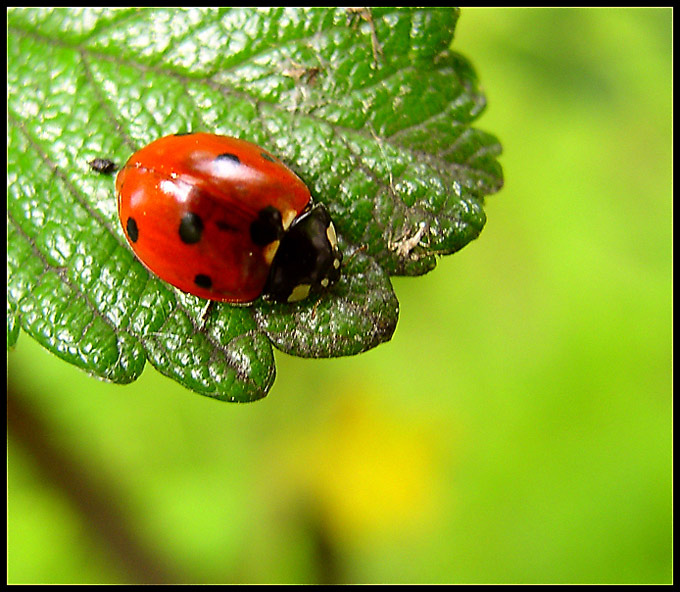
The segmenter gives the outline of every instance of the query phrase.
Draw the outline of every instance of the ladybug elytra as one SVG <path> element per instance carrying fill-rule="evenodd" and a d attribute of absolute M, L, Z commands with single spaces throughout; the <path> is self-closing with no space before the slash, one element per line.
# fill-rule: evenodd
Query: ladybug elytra
<path fill-rule="evenodd" d="M 204 133 L 191 133 L 160 138 L 133 154 L 117 175 L 116 184 L 119 217 L 127 239 L 136 255 L 147 268 L 164 280 L 182 290 L 205 299 L 235 303 L 250 303 L 260 296 L 282 302 L 298 301 L 333 284 L 339 278 L 342 258 L 331 218 L 323 204 L 312 205 L 310 192 L 300 178 L 269 152 L 249 142 L 235 138 Z"/>

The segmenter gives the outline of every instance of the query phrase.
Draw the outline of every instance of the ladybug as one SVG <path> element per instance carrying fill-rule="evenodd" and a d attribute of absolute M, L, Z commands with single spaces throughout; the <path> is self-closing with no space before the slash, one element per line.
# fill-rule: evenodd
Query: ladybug
<path fill-rule="evenodd" d="M 168 135 L 154 141 L 131 156 L 116 177 L 118 213 L 126 237 L 135 254 L 148 269 L 177 288 L 205 299 L 234 303 L 249 303 L 260 297 L 281 302 L 295 302 L 330 286 L 339 278 L 342 258 L 332 220 L 322 204 L 313 205 L 309 190 L 299 177 L 266 150 L 242 139 L 205 133 Z"/>

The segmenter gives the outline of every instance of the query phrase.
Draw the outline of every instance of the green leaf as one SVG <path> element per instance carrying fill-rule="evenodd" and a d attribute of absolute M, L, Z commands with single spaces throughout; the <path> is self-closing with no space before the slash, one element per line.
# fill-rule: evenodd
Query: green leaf
<path fill-rule="evenodd" d="M 8 301 L 7 305 L 8 309 L 7 322 L 7 346 L 8 350 L 13 349 L 18 339 L 20 328 L 14 304 Z"/>
<path fill-rule="evenodd" d="M 135 381 L 148 359 L 158 370 L 197 392 L 224 400 L 251 401 L 267 394 L 275 375 L 272 346 L 299 356 L 320 357 L 357 354 L 392 338 L 399 310 L 388 275 L 419 275 L 434 268 L 437 256 L 454 252 L 478 236 L 484 224 L 483 198 L 501 187 L 500 144 L 493 136 L 470 127 L 485 106 L 471 64 L 450 49 L 459 12 L 450 8 L 315 8 L 127 9 L 11 9 L 8 18 L 8 347 L 16 342 L 19 326 L 52 352 L 96 376 L 116 382 Z M 131 153 L 156 138 L 179 131 L 205 131 L 241 137 L 268 148 L 294 169 L 331 213 L 346 256 L 342 280 L 321 297 L 290 306 L 259 301 L 249 307 L 213 305 L 174 290 L 149 273 L 129 251 L 117 218 L 112 179 L 90 172 L 87 163 L 98 156 L 124 163 Z"/>
<path fill-rule="evenodd" d="M 291 354 L 303 357 L 330 357 L 340 350 L 345 355 L 358 354 L 383 342 L 394 331 L 398 304 L 388 277 L 375 261 L 360 251 L 356 251 L 349 256 L 351 261 L 343 268 L 344 273 L 331 294 L 325 295 L 310 306 L 306 304 L 277 305 L 264 303 L 255 309 L 256 321 L 276 347 Z"/>

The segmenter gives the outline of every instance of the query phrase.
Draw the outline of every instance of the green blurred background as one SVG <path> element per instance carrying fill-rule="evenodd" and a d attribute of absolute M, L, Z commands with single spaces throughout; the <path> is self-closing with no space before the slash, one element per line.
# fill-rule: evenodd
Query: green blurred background
<path fill-rule="evenodd" d="M 336 360 L 302 360 L 277 353 L 278 378 L 268 398 L 248 406 L 221 403 L 189 393 L 148 366 L 140 380 L 126 387 L 98 382 L 42 350 L 24 334 L 8 357 L 9 383 L 24 407 L 10 433 L 8 459 L 8 582 L 13 583 L 125 583 L 162 581 L 196 583 L 670 583 L 672 579 L 672 18 L 671 9 L 463 9 L 454 46 L 475 63 L 490 104 L 478 126 L 499 136 L 504 146 L 505 189 L 487 200 L 488 223 L 480 238 L 425 277 L 393 280 L 402 310 L 394 340 L 362 356 Z"/>

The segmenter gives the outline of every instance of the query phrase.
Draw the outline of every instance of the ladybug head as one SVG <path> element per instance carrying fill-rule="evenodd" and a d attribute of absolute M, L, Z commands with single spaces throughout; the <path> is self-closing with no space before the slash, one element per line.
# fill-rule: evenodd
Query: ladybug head
<path fill-rule="evenodd" d="M 325 289 L 339 279 L 342 259 L 342 254 L 338 247 L 336 233 L 329 214 L 323 205 L 317 204 L 296 218 L 280 240 L 280 244 L 273 260 L 265 292 L 268 297 L 279 302 L 294 302 L 305 299 L 310 293 Z"/>

